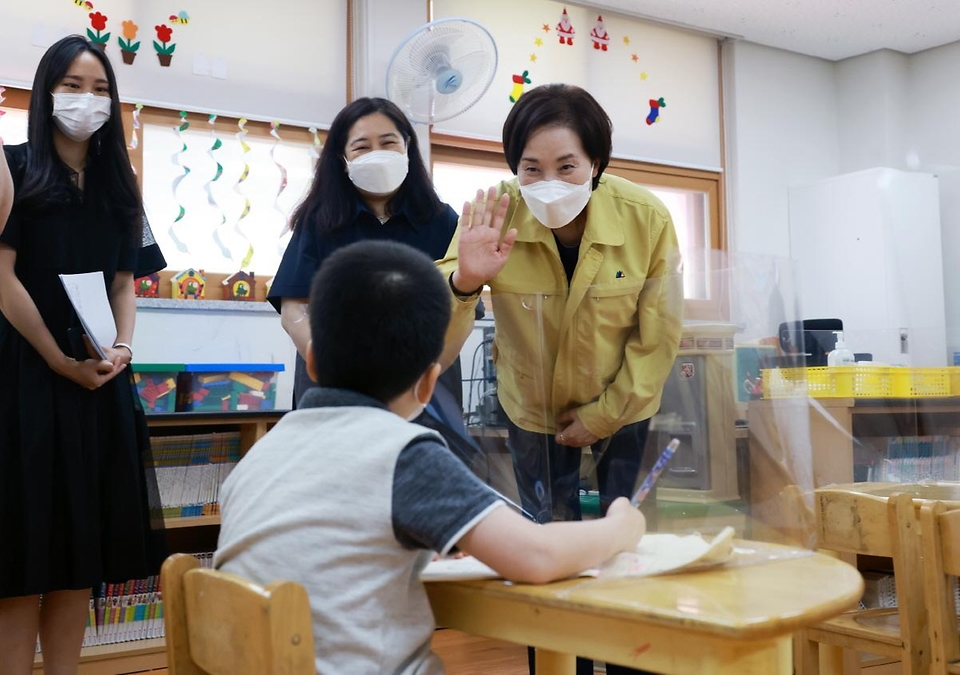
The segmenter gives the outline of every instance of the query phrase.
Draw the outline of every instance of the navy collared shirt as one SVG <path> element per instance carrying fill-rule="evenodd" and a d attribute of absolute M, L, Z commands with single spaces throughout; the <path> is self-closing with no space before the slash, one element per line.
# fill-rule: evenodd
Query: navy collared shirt
<path fill-rule="evenodd" d="M 334 231 L 318 233 L 315 226 L 304 224 L 296 229 L 287 247 L 267 298 L 279 313 L 282 298 L 308 298 L 314 275 L 324 260 L 335 251 L 352 243 L 368 240 L 390 240 L 407 244 L 421 251 L 436 261 L 444 256 L 457 226 L 458 214 L 448 205 L 444 204 L 442 210 L 428 221 L 414 222 L 403 207 L 385 223 L 381 223 L 359 198 L 352 222 Z"/>

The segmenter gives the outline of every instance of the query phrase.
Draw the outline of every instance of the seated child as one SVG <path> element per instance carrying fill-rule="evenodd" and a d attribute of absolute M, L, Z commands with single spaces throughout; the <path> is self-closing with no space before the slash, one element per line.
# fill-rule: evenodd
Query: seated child
<path fill-rule="evenodd" d="M 419 575 L 435 551 L 444 555 L 456 546 L 516 582 L 542 583 L 570 576 L 624 550 L 634 549 L 645 528 L 644 517 L 623 498 L 612 504 L 605 518 L 587 522 L 561 522 L 539 525 L 515 513 L 451 454 L 437 433 L 410 422 L 430 400 L 441 367 L 438 363 L 451 310 L 447 284 L 427 256 L 403 244 L 375 241 L 352 244 L 331 255 L 318 272 L 312 286 L 309 309 L 312 342 L 307 369 L 318 385 L 303 396 L 300 409 L 289 413 L 246 454 L 220 489 L 222 524 L 214 563 L 217 568 L 265 584 L 283 578 L 301 583 L 309 593 L 318 673 L 443 673 L 442 662 L 430 651 L 434 617 Z"/>

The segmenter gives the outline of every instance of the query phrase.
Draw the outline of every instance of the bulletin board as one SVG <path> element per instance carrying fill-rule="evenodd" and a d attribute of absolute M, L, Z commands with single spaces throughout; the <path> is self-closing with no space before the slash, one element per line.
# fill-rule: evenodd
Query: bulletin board
<path fill-rule="evenodd" d="M 479 22 L 492 33 L 498 49 L 499 61 L 494 83 L 479 102 L 463 114 L 434 126 L 436 132 L 476 138 L 501 140 L 502 125 L 514 101 L 526 90 L 541 84 L 561 82 L 577 85 L 590 91 L 609 114 L 614 126 L 614 156 L 716 171 L 721 165 L 719 72 L 717 39 L 628 17 L 547 0 L 507 1 L 433 0 L 434 18 L 463 17 Z"/>
<path fill-rule="evenodd" d="M 346 0 L 273 0 L 264 3 L 251 0 L 163 0 L 42 0 L 38 2 L 7 0 L 0 4 L 0 24 L 5 32 L 0 44 L 0 84 L 30 88 L 38 62 L 48 46 L 66 34 L 79 33 L 104 44 L 116 74 L 122 101 L 190 111 L 235 115 L 302 126 L 327 127 L 346 102 L 347 69 Z"/>

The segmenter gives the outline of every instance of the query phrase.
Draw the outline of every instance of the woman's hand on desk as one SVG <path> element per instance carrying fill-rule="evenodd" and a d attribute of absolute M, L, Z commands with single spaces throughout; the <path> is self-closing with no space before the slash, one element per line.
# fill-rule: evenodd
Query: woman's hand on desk
<path fill-rule="evenodd" d="M 588 431 L 580 421 L 578 416 L 575 410 L 569 410 L 558 415 L 556 419 L 558 428 L 558 432 L 556 435 L 556 443 L 563 445 L 582 448 L 590 446 L 601 439 Z"/>
<path fill-rule="evenodd" d="M 472 204 L 465 201 L 461 215 L 458 248 L 459 265 L 452 278 L 453 283 L 458 290 L 464 294 L 468 294 L 478 289 L 497 275 L 504 266 L 518 234 L 515 229 L 511 229 L 501 236 L 503 225 L 509 205 L 509 195 L 505 194 L 497 199 L 495 188 L 490 187 L 485 198 L 483 190 L 478 190 L 476 199 Z"/>

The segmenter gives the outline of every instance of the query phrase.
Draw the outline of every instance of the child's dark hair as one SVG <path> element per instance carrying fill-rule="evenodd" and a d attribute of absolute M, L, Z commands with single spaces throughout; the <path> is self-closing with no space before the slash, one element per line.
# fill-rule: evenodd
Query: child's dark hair
<path fill-rule="evenodd" d="M 335 252 L 322 264 L 313 281 L 309 304 L 311 336 L 317 383 L 322 386 L 353 390 L 387 403 L 411 387 L 440 356 L 451 313 L 449 288 L 429 256 L 407 245 L 389 241 L 366 241 L 352 244 Z"/>

